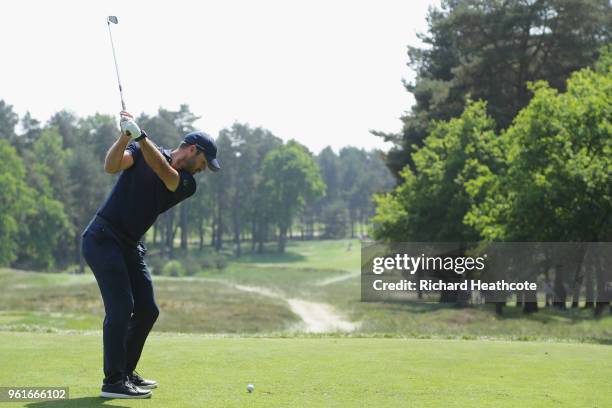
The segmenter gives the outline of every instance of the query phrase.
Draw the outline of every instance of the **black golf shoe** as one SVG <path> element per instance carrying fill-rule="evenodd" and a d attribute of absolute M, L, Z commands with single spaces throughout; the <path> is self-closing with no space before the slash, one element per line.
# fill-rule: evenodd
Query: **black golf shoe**
<path fill-rule="evenodd" d="M 113 384 L 104 384 L 102 387 L 100 397 L 107 398 L 130 399 L 140 399 L 149 398 L 152 396 L 152 392 L 147 389 L 142 389 L 136 386 L 126 378 L 126 379 Z"/>
<path fill-rule="evenodd" d="M 135 385 L 139 388 L 147 390 L 157 388 L 158 384 L 156 381 L 142 378 L 138 373 L 134 371 L 132 374 L 128 375 L 129 380 Z"/>

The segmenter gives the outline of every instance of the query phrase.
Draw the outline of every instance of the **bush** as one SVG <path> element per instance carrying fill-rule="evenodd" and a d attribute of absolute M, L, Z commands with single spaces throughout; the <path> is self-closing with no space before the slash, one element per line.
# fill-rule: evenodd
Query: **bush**
<path fill-rule="evenodd" d="M 228 260 L 227 255 L 220 253 L 209 253 L 203 254 L 178 255 L 178 259 L 169 260 L 168 258 L 162 258 L 157 256 L 147 259 L 147 264 L 152 274 L 177 277 L 190 276 L 197 276 L 201 271 L 220 272 L 226 268 L 228 264 Z"/>
<path fill-rule="evenodd" d="M 325 227 L 324 238 L 331 239 L 335 239 L 344 238 L 347 233 L 348 220 L 347 207 L 346 203 L 340 200 L 336 200 L 323 210 L 323 216 L 322 216 Z"/>
<path fill-rule="evenodd" d="M 200 272 L 201 268 L 200 264 L 196 258 L 190 256 L 184 259 L 183 264 L 185 268 L 186 274 L 188 276 L 193 276 Z"/>
<path fill-rule="evenodd" d="M 214 262 L 211 256 L 206 256 L 202 261 L 202 265 L 203 269 L 207 269 L 206 270 L 214 268 Z"/>
<path fill-rule="evenodd" d="M 179 277 L 186 275 L 186 270 L 180 261 L 174 260 L 169 260 L 164 266 L 162 270 L 162 275 L 168 276 Z"/>
<path fill-rule="evenodd" d="M 201 264 L 203 268 L 208 270 L 213 269 L 220 271 L 224 270 L 227 266 L 227 257 L 220 253 L 212 253 L 205 256 Z"/>
<path fill-rule="evenodd" d="M 216 254 L 218 255 L 215 258 L 215 267 L 220 271 L 224 270 L 227 266 L 227 259 L 224 255 L 220 254 Z"/>

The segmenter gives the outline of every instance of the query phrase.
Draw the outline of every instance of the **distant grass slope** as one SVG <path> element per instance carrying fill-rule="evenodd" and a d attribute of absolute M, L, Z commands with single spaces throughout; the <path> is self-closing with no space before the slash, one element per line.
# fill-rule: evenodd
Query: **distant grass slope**
<path fill-rule="evenodd" d="M 286 268 L 298 268 L 321 269 L 351 272 L 359 272 L 361 252 L 360 241 L 352 239 L 347 239 L 343 240 L 301 241 L 290 241 L 284 254 L 280 254 L 273 252 L 262 254 L 253 254 L 247 253 L 239 258 L 233 260 L 236 267 L 240 264 L 251 264 L 259 266 L 272 266 Z"/>
<path fill-rule="evenodd" d="M 612 403 L 609 380 L 612 375 L 612 348 L 599 345 L 515 342 L 328 338 L 314 339 L 213 338 L 196 335 L 153 334 L 147 344 L 139 369 L 145 375 L 161 382 L 151 400 L 141 401 L 114 400 L 105 402 L 103 406 L 180 408 L 191 407 L 466 407 L 611 407 Z M 103 402 L 98 396 L 101 379 L 101 341 L 99 335 L 75 334 L 41 334 L 0 332 L 0 386 L 70 386 L 70 401 L 15 403 L 8 405 L 44 408 L 62 407 L 73 408 L 100 407 Z M 255 392 L 249 395 L 245 389 L 248 383 L 255 384 Z"/>
<path fill-rule="evenodd" d="M 161 311 L 155 330 L 178 332 L 245 333 L 257 333 L 284 330 L 299 320 L 282 301 L 240 291 L 219 283 L 197 280 L 155 278 L 156 295 Z M 0 329 L 26 329 L 47 328 L 72 329 L 101 329 L 104 310 L 98 287 L 92 275 L 49 274 L 0 269 Z"/>
<path fill-rule="evenodd" d="M 348 240 L 308 241 L 293 241 L 288 245 L 286 253 L 282 254 L 271 252 L 260 254 L 245 253 L 239 258 L 232 258 L 223 272 L 217 272 L 208 270 L 201 272 L 198 276 L 210 278 L 220 278 L 231 282 L 248 285 L 261 286 L 281 291 L 289 296 L 313 298 L 323 298 L 325 290 L 320 288 L 318 283 L 327 279 L 352 274 L 358 277 L 360 272 L 360 242 L 356 240 Z M 359 286 L 355 292 L 353 283 L 349 292 L 338 286 L 330 286 L 333 303 L 340 303 L 345 300 L 359 300 L 360 292 Z M 358 278 L 353 282 L 360 283 Z"/>

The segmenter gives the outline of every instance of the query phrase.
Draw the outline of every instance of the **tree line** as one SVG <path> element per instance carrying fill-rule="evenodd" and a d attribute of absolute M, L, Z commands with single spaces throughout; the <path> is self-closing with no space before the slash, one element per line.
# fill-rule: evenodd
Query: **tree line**
<path fill-rule="evenodd" d="M 399 180 L 394 192 L 376 197 L 375 238 L 388 241 L 473 242 L 483 241 L 574 242 L 612 241 L 612 49 L 609 45 L 612 10 L 609 1 L 589 0 L 554 0 L 512 1 L 448 0 L 428 13 L 429 33 L 420 35 L 429 47 L 409 49 L 409 59 L 417 74 L 415 80 L 405 86 L 415 97 L 416 103 L 403 119 L 403 132 L 397 135 L 377 134 L 395 142 L 395 146 L 386 157 L 387 164 Z M 609 290 L 601 283 L 599 298 L 606 305 L 609 301 Z M 537 311 L 537 303 L 532 300 L 523 304 L 525 311 Z M 557 305 L 565 305 L 565 290 L 557 294 Z"/>
<path fill-rule="evenodd" d="M 423 143 L 435 121 L 446 121 L 459 116 L 466 106 L 466 98 L 488 101 L 488 114 L 495 120 L 495 130 L 507 129 L 520 110 L 532 99 L 528 84 L 540 80 L 545 81 L 553 88 L 564 92 L 567 79 L 572 72 L 594 64 L 600 53 L 601 47 L 610 43 L 612 32 L 612 6 L 608 0 L 442 0 L 439 7 L 431 7 L 427 16 L 427 32 L 418 35 L 425 47 L 408 46 L 408 65 L 415 74 L 413 81 L 404 81 L 404 87 L 414 98 L 414 103 L 402 118 L 403 128 L 399 134 L 372 132 L 395 145 L 386 155 L 387 165 L 399 179 L 399 173 L 406 164 L 416 168 L 411 156 Z"/>
<path fill-rule="evenodd" d="M 204 172 L 198 175 L 198 187 L 195 197 L 162 214 L 145 239 L 145 244 L 165 257 L 173 258 L 177 249 L 188 251 L 211 246 L 217 250 L 233 250 L 238 257 L 244 250 L 264 252 L 266 243 L 276 241 L 278 250 L 284 251 L 288 239 L 342 238 L 357 235 L 356 226 L 364 223 L 373 212 L 372 193 L 393 187 L 393 179 L 383 162 L 379 151 L 345 147 L 337 154 L 329 147 L 316 155 L 294 140 L 285 143 L 266 129 L 236 122 L 215 136 L 224 170 L 215 174 Z M 78 263 L 83 266 L 79 251 L 80 234 L 108 193 L 116 177 L 103 172 L 103 161 L 106 152 L 119 134 L 116 118 L 109 115 L 97 114 L 81 118 L 66 110 L 55 113 L 44 125 L 27 112 L 21 119 L 5 101 L 0 100 L 0 151 L 4 158 L 0 166 L 0 215 L 0 265 L 32 269 L 61 268 Z M 160 108 L 156 115 L 140 115 L 138 122 L 158 145 L 171 149 L 176 148 L 185 134 L 195 129 L 193 124 L 198 118 L 185 104 L 175 111 Z"/>

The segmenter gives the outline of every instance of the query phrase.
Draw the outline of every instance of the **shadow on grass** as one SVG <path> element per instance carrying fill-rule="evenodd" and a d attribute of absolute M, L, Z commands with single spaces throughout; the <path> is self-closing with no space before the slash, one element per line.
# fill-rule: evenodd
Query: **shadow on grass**
<path fill-rule="evenodd" d="M 420 313 L 418 314 L 433 312 L 440 310 L 456 310 L 457 308 L 453 303 L 438 303 L 427 301 L 419 301 L 415 300 L 407 301 L 394 301 L 379 302 L 365 302 L 366 304 L 370 303 L 377 306 L 383 305 L 386 310 L 416 313 Z"/>
<path fill-rule="evenodd" d="M 288 247 L 284 253 L 279 253 L 276 242 L 266 243 L 263 253 L 251 252 L 250 245 L 243 245 L 242 250 L 242 256 L 236 257 L 233 247 L 233 243 L 227 241 L 225 249 L 218 252 L 207 246 L 204 250 L 194 249 L 188 252 L 184 250 L 176 248 L 174 251 L 174 259 L 184 259 L 190 256 L 200 260 L 221 255 L 227 259 L 230 263 L 286 263 L 297 262 L 306 260 L 306 257 L 296 252 L 291 251 L 288 242 Z M 159 249 L 151 245 L 148 249 L 147 254 L 147 259 L 157 258 L 161 255 Z"/>
<path fill-rule="evenodd" d="M 44 401 L 36 402 L 32 402 L 25 405 L 25 407 L 32 408 L 63 408 L 65 407 L 70 408 L 93 407 L 100 407 L 109 406 L 104 403 L 117 400 L 106 399 L 99 397 L 83 397 L 81 398 L 77 398 L 65 400 Z M 127 408 L 127 406 L 123 405 L 112 405 L 112 407 Z"/>
<path fill-rule="evenodd" d="M 522 307 L 510 306 L 506 306 L 503 311 L 503 315 L 498 317 L 502 319 L 522 319 L 539 322 L 544 324 L 565 321 L 572 323 L 572 324 L 587 321 L 595 321 L 597 320 L 594 315 L 592 309 L 570 309 L 561 309 L 549 307 L 540 307 L 538 312 L 530 313 L 524 313 Z M 489 305 L 492 309 L 493 305 Z"/>
<path fill-rule="evenodd" d="M 521 307 L 517 307 L 513 305 L 508 305 L 503 308 L 503 315 L 497 315 L 497 319 L 513 319 L 533 321 L 545 324 L 557 322 L 565 320 L 571 323 L 577 323 L 585 321 L 596 321 L 592 309 L 561 309 L 540 307 L 539 311 L 534 313 L 524 313 Z M 495 314 L 495 307 L 493 304 L 477 305 L 471 305 L 464 307 L 459 307 L 452 303 L 439 303 L 428 301 L 422 301 L 412 300 L 410 301 L 391 301 L 381 302 L 389 310 L 399 310 L 414 313 L 424 313 L 435 312 L 441 310 L 458 310 L 462 309 L 471 310 L 477 310 L 489 313 Z"/>

